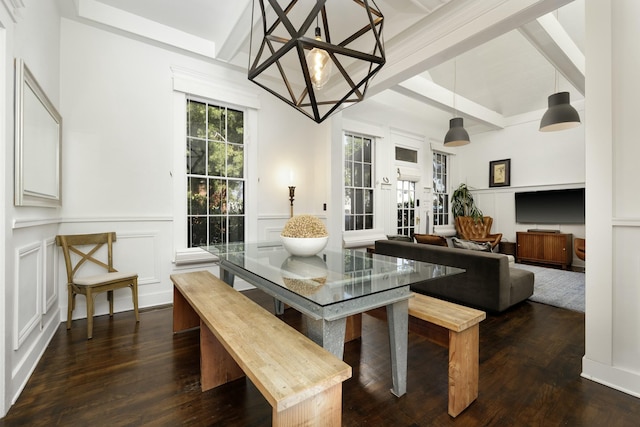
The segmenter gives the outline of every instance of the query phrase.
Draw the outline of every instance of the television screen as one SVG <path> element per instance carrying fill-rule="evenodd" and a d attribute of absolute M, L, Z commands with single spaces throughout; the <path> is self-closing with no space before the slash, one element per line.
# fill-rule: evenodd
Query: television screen
<path fill-rule="evenodd" d="M 585 188 L 578 188 L 576 189 L 569 189 L 525 192 L 515 192 L 516 223 L 544 224 L 584 224 L 585 220 Z"/>

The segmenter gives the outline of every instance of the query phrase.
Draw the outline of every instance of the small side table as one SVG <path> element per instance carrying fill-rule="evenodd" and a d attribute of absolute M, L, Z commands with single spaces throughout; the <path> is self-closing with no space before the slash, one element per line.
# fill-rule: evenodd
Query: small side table
<path fill-rule="evenodd" d="M 516 244 L 515 242 L 511 242 L 501 241 L 499 244 L 499 253 L 509 255 L 516 256 Z"/>

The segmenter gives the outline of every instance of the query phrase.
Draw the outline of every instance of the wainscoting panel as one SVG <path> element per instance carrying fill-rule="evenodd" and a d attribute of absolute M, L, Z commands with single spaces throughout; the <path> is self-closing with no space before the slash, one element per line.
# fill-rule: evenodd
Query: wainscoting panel
<path fill-rule="evenodd" d="M 43 266 L 43 314 L 48 313 L 58 301 L 58 288 L 55 279 L 57 276 L 57 247 L 55 241 L 55 237 L 51 237 L 43 242 L 44 249 Z"/>
<path fill-rule="evenodd" d="M 613 312 L 613 364 L 616 368 L 629 372 L 634 372 L 638 380 L 640 380 L 640 350 L 637 339 L 640 335 L 640 312 L 638 308 L 640 301 L 640 292 L 638 284 L 640 280 L 640 258 L 637 251 L 631 250 L 621 250 L 621 248 L 634 248 L 640 240 L 640 225 L 614 227 L 613 236 L 614 240 L 613 269 L 613 305 L 616 309 Z"/>
<path fill-rule="evenodd" d="M 40 323 L 41 309 L 42 257 L 42 245 L 39 241 L 16 249 L 15 256 L 16 262 L 14 288 L 13 292 L 14 296 L 13 349 L 18 350 L 28 336 Z"/>
<path fill-rule="evenodd" d="M 160 283 L 161 268 L 160 267 L 160 254 L 158 250 L 160 244 L 159 232 L 154 230 L 153 231 L 135 232 L 121 232 L 117 234 L 117 240 L 114 246 L 114 266 L 121 271 L 132 271 L 138 273 L 138 285 L 144 285 L 154 283 Z"/>

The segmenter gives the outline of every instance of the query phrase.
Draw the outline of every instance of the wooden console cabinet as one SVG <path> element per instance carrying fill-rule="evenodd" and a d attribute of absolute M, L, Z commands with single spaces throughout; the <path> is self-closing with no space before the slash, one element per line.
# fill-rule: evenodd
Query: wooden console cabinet
<path fill-rule="evenodd" d="M 546 264 L 560 265 L 564 269 L 570 267 L 573 259 L 572 238 L 572 234 L 545 232 L 517 232 L 517 262 L 525 261 Z"/>

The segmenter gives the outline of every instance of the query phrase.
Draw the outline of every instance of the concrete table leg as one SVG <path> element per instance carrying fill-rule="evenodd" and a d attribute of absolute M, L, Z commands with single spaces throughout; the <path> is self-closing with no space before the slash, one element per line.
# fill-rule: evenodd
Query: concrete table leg
<path fill-rule="evenodd" d="M 406 393 L 407 370 L 408 327 L 408 300 L 403 300 L 386 306 L 388 322 L 391 356 L 393 387 L 391 391 L 395 396 L 400 397 Z"/>

